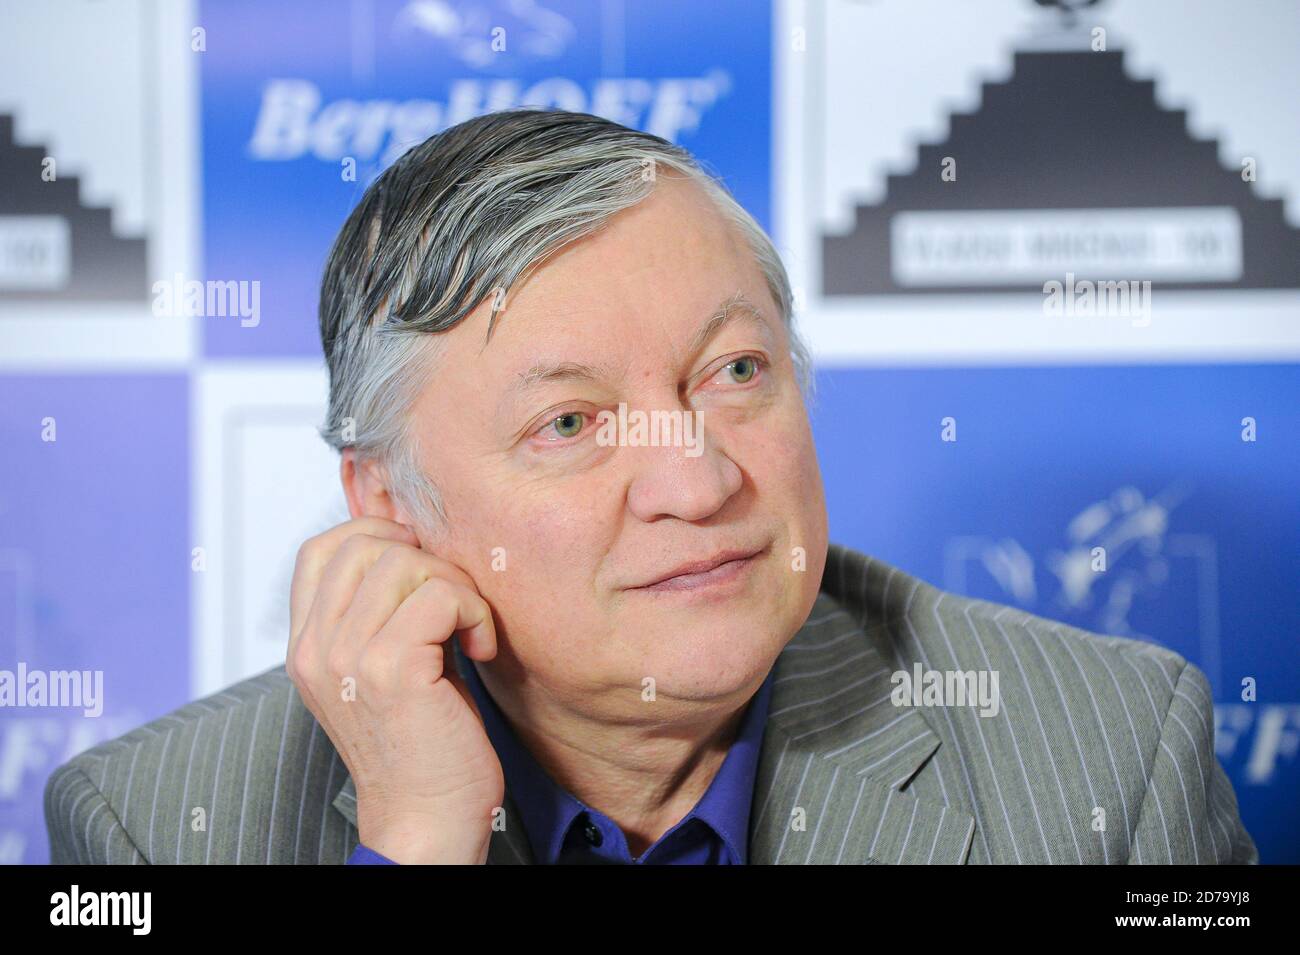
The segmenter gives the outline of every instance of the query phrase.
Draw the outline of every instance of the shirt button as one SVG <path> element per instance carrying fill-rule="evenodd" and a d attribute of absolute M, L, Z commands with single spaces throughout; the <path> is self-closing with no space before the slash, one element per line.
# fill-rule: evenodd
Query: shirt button
<path fill-rule="evenodd" d="M 600 830 L 593 822 L 588 819 L 585 824 L 584 831 L 584 835 L 588 842 L 594 847 L 600 847 L 603 841 L 603 837 Z"/>

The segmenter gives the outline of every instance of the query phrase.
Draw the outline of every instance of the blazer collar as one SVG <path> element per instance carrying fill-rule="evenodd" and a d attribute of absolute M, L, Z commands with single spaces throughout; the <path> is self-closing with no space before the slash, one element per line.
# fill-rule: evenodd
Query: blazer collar
<path fill-rule="evenodd" d="M 892 705 L 890 676 L 897 667 L 890 630 L 900 622 L 895 608 L 888 608 L 866 576 L 871 560 L 832 543 L 820 591 L 810 615 L 776 660 L 769 718 L 762 743 L 750 817 L 749 864 L 966 863 L 976 823 L 969 811 L 915 796 L 905 787 L 940 746 L 940 739 L 918 709 Z M 507 791 L 504 808 L 505 828 L 492 834 L 488 864 L 531 864 L 535 861 L 516 806 Z M 332 802 L 335 808 L 356 825 L 356 789 L 349 775 Z M 889 567 L 885 596 L 895 579 L 910 580 Z"/>
<path fill-rule="evenodd" d="M 759 767 L 751 829 L 751 864 L 966 863 L 974 831 L 974 817 L 964 810 L 917 796 L 905 788 L 940 746 L 940 738 L 917 709 L 892 705 L 890 676 L 897 668 L 886 622 L 851 599 L 839 600 L 824 588 L 806 622 L 777 659 L 772 703 Z"/>

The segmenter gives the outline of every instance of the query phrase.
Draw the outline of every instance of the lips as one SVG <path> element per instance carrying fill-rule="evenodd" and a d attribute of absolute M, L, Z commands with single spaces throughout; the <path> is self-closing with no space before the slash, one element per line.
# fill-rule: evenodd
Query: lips
<path fill-rule="evenodd" d="M 710 557 L 686 562 L 666 572 L 657 574 L 650 579 L 629 589 L 642 589 L 652 587 L 683 576 L 703 574 L 716 569 L 725 564 L 750 558 L 762 552 L 763 548 L 738 548 L 719 551 Z"/>

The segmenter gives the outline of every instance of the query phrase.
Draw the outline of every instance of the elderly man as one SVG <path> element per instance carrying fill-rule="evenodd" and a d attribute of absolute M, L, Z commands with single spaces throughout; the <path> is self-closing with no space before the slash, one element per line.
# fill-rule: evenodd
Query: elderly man
<path fill-rule="evenodd" d="M 295 567 L 286 663 L 77 757 L 51 776 L 45 804 L 55 862 L 811 863 L 1256 862 L 1257 854 L 1213 748 L 1211 693 L 1200 669 L 1151 644 L 1089 634 L 1015 610 L 942 592 L 879 561 L 829 543 L 825 503 L 806 408 L 810 363 L 792 325 L 791 291 L 777 252 L 753 219 L 679 147 L 593 115 L 517 109 L 473 119 L 414 147 L 372 185 L 339 234 L 322 283 L 320 326 L 332 384 L 325 438 L 341 452 L 341 477 L 353 519 L 303 544 Z"/>

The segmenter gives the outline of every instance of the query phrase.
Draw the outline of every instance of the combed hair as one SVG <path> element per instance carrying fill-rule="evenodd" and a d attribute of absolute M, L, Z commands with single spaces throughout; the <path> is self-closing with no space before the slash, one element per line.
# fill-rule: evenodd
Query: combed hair
<path fill-rule="evenodd" d="M 657 178 L 674 173 L 698 183 L 745 238 L 763 272 L 788 333 L 798 383 L 806 401 L 813 397 L 810 354 L 793 324 L 791 284 L 779 256 L 763 229 L 686 150 L 659 137 L 593 115 L 553 109 L 519 108 L 486 114 L 446 129 L 407 151 L 369 186 L 339 232 L 324 268 L 318 321 L 329 375 L 329 406 L 321 434 L 334 449 L 353 448 L 359 457 L 382 465 L 394 500 L 424 528 L 444 526 L 447 518 L 440 494 L 421 468 L 421 442 L 409 425 L 411 408 L 437 358 L 431 335 L 453 328 L 490 296 L 494 299 L 486 336 L 488 340 L 513 283 L 562 247 L 597 230 L 608 218 L 649 196 Z"/>

